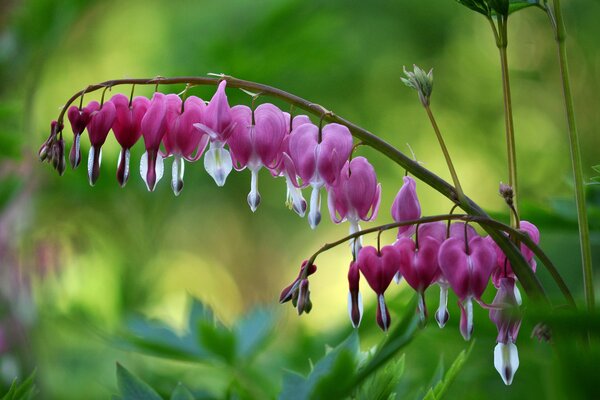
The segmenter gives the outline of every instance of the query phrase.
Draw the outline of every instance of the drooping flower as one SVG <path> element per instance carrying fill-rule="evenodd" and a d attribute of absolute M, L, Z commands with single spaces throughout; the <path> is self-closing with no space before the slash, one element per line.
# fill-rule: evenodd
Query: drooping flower
<path fill-rule="evenodd" d="M 129 100 L 124 94 L 116 94 L 109 101 L 115 105 L 116 115 L 112 128 L 114 134 L 117 141 L 121 146 L 117 167 L 117 178 L 120 185 L 124 186 L 128 180 L 129 174 L 130 150 L 141 136 L 141 123 L 144 116 L 150 105 L 150 100 L 144 97 L 140 96 L 133 99 L 130 104 Z"/>
<path fill-rule="evenodd" d="M 438 309 L 436 310 L 435 317 L 437 323 L 440 328 L 443 328 L 449 319 L 448 302 L 448 294 L 449 284 L 439 268 L 439 272 L 436 284 L 437 283 L 440 289 L 439 302 Z M 447 239 L 448 229 L 446 223 L 439 221 L 437 222 L 433 222 L 420 224 L 417 229 L 417 234 L 419 238 L 423 238 L 427 237 L 435 239 L 441 244 Z"/>
<path fill-rule="evenodd" d="M 403 179 L 403 185 L 397 194 L 392 205 L 391 212 L 393 218 L 395 222 L 404 222 L 420 218 L 421 214 L 421 209 L 416 190 L 416 182 L 412 177 L 406 176 Z M 415 231 L 413 226 L 406 225 L 398 228 L 398 238 L 405 236 L 409 236 Z"/>
<path fill-rule="evenodd" d="M 494 248 L 497 256 L 497 264 L 492 274 L 492 281 L 497 289 L 500 287 L 500 283 L 502 278 L 506 277 L 517 278 L 512 270 L 511 264 L 502 250 L 491 238 L 487 239 Z M 529 221 L 520 221 L 520 230 L 527 234 L 532 239 L 534 243 L 539 244 L 540 238 L 540 233 L 537 227 Z M 536 271 L 536 261 L 533 253 L 524 243 L 520 243 L 520 248 L 522 255 L 529 264 L 534 272 Z M 517 288 L 516 291 L 517 300 L 520 302 L 520 295 Z"/>
<path fill-rule="evenodd" d="M 228 141 L 235 169 L 241 170 L 247 167 L 251 173 L 251 189 L 247 199 L 252 212 L 256 211 L 261 199 L 258 189 L 258 173 L 261 168 L 274 168 L 281 157 L 282 143 L 286 135 L 288 126 L 283 112 L 272 104 L 267 103 L 259 105 L 253 112 L 248 106 L 234 106 L 231 111 L 235 127 Z"/>
<path fill-rule="evenodd" d="M 102 146 L 106 139 L 116 117 L 116 110 L 113 102 L 106 102 L 102 105 L 95 101 L 91 101 L 86 108 L 92 110 L 87 128 L 91 146 L 88 158 L 88 176 L 90 185 L 94 186 L 99 176 L 102 152 Z"/>
<path fill-rule="evenodd" d="M 289 113 L 283 112 L 286 119 L 286 125 L 289 127 L 283 140 L 281 146 L 280 157 L 274 168 L 270 168 L 272 176 L 281 176 L 285 178 L 286 182 L 286 199 L 285 203 L 287 207 L 294 210 L 300 217 L 304 217 L 307 208 L 307 204 L 302 194 L 298 180 L 296 169 L 289 155 L 289 145 L 290 133 L 297 127 L 303 124 L 311 123 L 310 118 L 306 115 L 297 115 L 293 119 Z"/>
<path fill-rule="evenodd" d="M 303 124 L 295 128 L 290 135 L 289 148 L 289 154 L 297 173 L 301 178 L 305 186 L 310 185 L 312 189 L 308 220 L 310 225 L 314 230 L 321 220 L 320 205 L 320 189 L 326 185 L 333 185 L 338 178 L 341 170 L 350 155 L 352 148 L 352 137 L 347 127 L 334 123 L 324 125 L 321 131 L 315 124 Z"/>
<path fill-rule="evenodd" d="M 478 236 L 468 241 L 463 238 L 452 237 L 443 242 L 439 250 L 438 257 L 440 269 L 459 299 L 459 305 L 461 309 L 461 315 L 460 330 L 465 340 L 469 340 L 473 331 L 473 318 L 472 299 L 479 300 L 486 288 L 492 271 L 496 263 L 494 248 L 485 240 Z"/>
<path fill-rule="evenodd" d="M 166 131 L 167 121 L 166 117 L 169 100 L 175 106 L 179 97 L 173 94 L 167 95 L 156 92 L 153 96 L 149 107 L 141 122 L 141 129 L 144 140 L 146 151 L 142 156 L 140 164 L 140 173 L 149 191 L 153 191 L 158 181 L 162 178 L 164 170 L 163 162 L 163 158 L 159 153 L 159 148 Z"/>
<path fill-rule="evenodd" d="M 348 310 L 350 319 L 354 328 L 357 328 L 360 324 L 363 313 L 363 307 L 362 296 L 359 290 L 360 273 L 358 264 L 354 261 L 352 261 L 349 268 L 348 275 L 349 288 L 348 299 Z"/>
<path fill-rule="evenodd" d="M 494 365 L 506 385 L 510 385 L 517 370 L 519 365 L 518 351 L 515 344 L 521 323 L 521 319 L 518 310 L 519 304 L 515 295 L 515 279 L 511 277 L 500 278 L 498 291 L 493 301 L 489 314 L 490 318 L 496 325 L 498 331 L 497 344 L 494 350 Z"/>
<path fill-rule="evenodd" d="M 427 288 L 437 280 L 440 274 L 438 259 L 438 253 L 441 243 L 433 237 L 426 236 L 424 237 L 418 236 L 417 243 L 410 238 L 402 237 L 393 245 L 398 249 L 399 255 L 399 271 L 406 281 L 419 295 L 418 309 L 421 322 L 424 323 L 427 317 L 427 309 L 425 304 L 424 293 Z"/>
<path fill-rule="evenodd" d="M 377 181 L 377 177 L 374 169 L 365 157 L 357 157 L 348 162 L 347 161 L 341 171 L 339 178 L 334 185 L 328 187 L 328 206 L 331 218 L 334 223 L 340 223 L 348 219 L 350 225 L 350 234 L 360 231 L 359 221 L 371 221 L 376 218 L 381 198 L 381 186 Z M 362 245 L 360 239 L 351 241 L 352 251 L 355 258 Z"/>
<path fill-rule="evenodd" d="M 284 303 L 293 300 L 294 296 L 297 296 L 297 294 L 301 280 L 304 279 L 303 275 L 305 274 L 305 277 L 307 277 L 315 273 L 317 269 L 317 266 L 313 264 L 308 265 L 308 260 L 304 260 L 301 266 L 300 271 L 297 277 L 291 284 L 287 286 L 282 290 L 279 298 L 279 302 L 283 304 Z"/>
<path fill-rule="evenodd" d="M 398 269 L 399 261 L 399 255 L 397 249 L 393 246 L 389 245 L 384 247 L 379 251 L 371 246 L 363 247 L 358 254 L 357 263 L 359 268 L 372 290 L 376 293 L 378 302 L 377 309 L 377 322 L 383 331 L 387 331 L 391 322 L 391 318 L 385 302 L 384 294 Z"/>
<path fill-rule="evenodd" d="M 167 122 L 166 127 L 166 133 L 163 139 L 163 143 L 166 151 L 166 156 L 173 156 L 171 187 L 175 195 L 180 194 L 184 184 L 184 160 L 191 162 L 197 161 L 202 155 L 207 145 L 209 137 L 196 128 L 194 124 L 198 123 L 202 120 L 206 107 L 205 102 L 201 99 L 195 96 L 189 96 L 182 105 L 181 100 L 177 101 L 173 100 L 173 105 L 168 106 L 166 117 Z"/>
<path fill-rule="evenodd" d="M 221 81 L 214 95 L 206 108 L 204 113 L 203 122 L 194 124 L 194 126 L 202 132 L 208 135 L 210 139 L 210 145 L 209 150 L 205 152 L 204 165 L 206 170 L 219 186 L 224 186 L 227 177 L 232 169 L 232 160 L 229 151 L 224 148 L 227 140 L 232 133 L 234 126 L 230 108 L 225 91 L 226 85 L 226 81 Z"/>
<path fill-rule="evenodd" d="M 72 168 L 76 168 L 80 163 L 81 159 L 80 140 L 81 135 L 90 121 L 91 113 L 95 110 L 87 106 L 81 109 L 76 106 L 71 106 L 68 110 L 67 115 L 71 125 L 74 136 L 73 144 L 69 156 L 70 163 Z M 95 105 L 99 103 L 92 103 Z"/>

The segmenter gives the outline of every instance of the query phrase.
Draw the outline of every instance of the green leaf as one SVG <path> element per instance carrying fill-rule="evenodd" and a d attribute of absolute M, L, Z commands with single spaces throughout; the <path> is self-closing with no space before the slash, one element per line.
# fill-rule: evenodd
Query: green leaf
<path fill-rule="evenodd" d="M 158 393 L 142 380 L 134 375 L 121 365 L 122 364 L 117 363 L 117 385 L 123 400 L 162 400 Z"/>
<path fill-rule="evenodd" d="M 358 334 L 354 331 L 346 340 L 336 347 L 327 352 L 325 356 L 317 362 L 312 370 L 306 379 L 299 375 L 294 373 L 287 373 L 284 377 L 283 388 L 279 398 L 289 400 L 323 399 L 328 398 L 344 398 L 354 381 L 354 376 L 357 364 L 357 355 L 359 351 Z"/>
<path fill-rule="evenodd" d="M 491 12 L 489 7 L 485 1 L 481 0 L 456 0 L 458 3 L 468 8 L 485 16 L 490 16 Z"/>
<path fill-rule="evenodd" d="M 595 171 L 599 173 L 600 173 L 600 165 L 597 165 L 590 167 Z"/>
<path fill-rule="evenodd" d="M 273 312 L 263 309 L 257 309 L 245 316 L 235 324 L 234 330 L 237 340 L 238 349 L 240 357 L 245 358 L 250 358 L 259 352 L 264 346 L 273 331 L 274 319 Z"/>
<path fill-rule="evenodd" d="M 9 390 L 2 398 L 2 400 L 27 400 L 33 398 L 37 391 L 34 381 L 35 380 L 36 370 L 35 370 L 21 383 L 19 383 L 17 378 L 14 379 Z"/>
<path fill-rule="evenodd" d="M 194 400 L 194 396 L 193 395 L 186 386 L 179 382 L 175 389 L 173 391 L 171 395 L 170 400 Z"/>
<path fill-rule="evenodd" d="M 509 5 L 508 13 L 510 14 L 519 10 L 533 6 L 542 7 L 541 4 L 542 3 L 538 0 L 510 0 Z"/>
<path fill-rule="evenodd" d="M 237 350 L 236 335 L 228 329 L 212 322 L 201 320 L 198 325 L 198 338 L 201 345 L 209 352 L 222 359 L 229 364 L 233 364 L 237 354 Z"/>
<path fill-rule="evenodd" d="M 468 349 L 461 351 L 448 370 L 445 374 L 442 380 L 439 381 L 434 387 L 429 390 L 424 398 L 426 400 L 437 400 L 442 399 L 451 383 L 454 381 L 462 369 L 471 352 L 475 342 L 474 340 L 470 345 Z"/>
<path fill-rule="evenodd" d="M 379 370 L 365 381 L 365 382 L 360 388 L 358 394 L 357 399 L 372 400 L 385 400 L 396 397 L 393 392 L 404 373 L 405 367 L 405 358 L 403 354 L 402 356 L 389 362 L 384 368 Z"/>

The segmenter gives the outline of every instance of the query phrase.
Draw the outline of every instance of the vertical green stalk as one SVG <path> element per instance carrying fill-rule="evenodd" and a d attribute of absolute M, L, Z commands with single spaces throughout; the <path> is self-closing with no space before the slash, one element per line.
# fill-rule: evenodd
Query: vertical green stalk
<path fill-rule="evenodd" d="M 446 146 L 441 133 L 429 105 L 428 104 L 424 104 L 426 111 L 436 135 L 448 166 L 449 171 L 453 180 L 459 202 L 463 201 L 465 196 L 459 181 L 459 179 L 454 167 L 448 150 Z"/>
<path fill-rule="evenodd" d="M 553 24 L 557 44 L 560 69 L 568 128 L 570 149 L 573 175 L 575 182 L 575 195 L 577 211 L 581 252 L 582 257 L 583 279 L 586 302 L 588 310 L 593 310 L 595 305 L 594 292 L 591 248 L 584 189 L 582 162 L 573 104 L 568 67 L 568 63 L 566 47 L 566 32 L 559 0 L 553 0 L 554 11 L 547 5 L 546 10 Z"/>
<path fill-rule="evenodd" d="M 519 228 L 518 207 L 518 192 L 517 171 L 516 152 L 514 134 L 514 128 L 509 74 L 508 67 L 507 49 L 508 41 L 507 26 L 508 16 L 497 15 L 498 27 L 497 29 L 491 17 L 487 17 L 495 36 L 497 46 L 499 50 L 501 67 L 503 91 L 505 122 L 509 180 L 508 183 L 512 188 L 514 195 L 514 212 L 510 213 L 510 218 L 511 226 L 517 229 Z"/>

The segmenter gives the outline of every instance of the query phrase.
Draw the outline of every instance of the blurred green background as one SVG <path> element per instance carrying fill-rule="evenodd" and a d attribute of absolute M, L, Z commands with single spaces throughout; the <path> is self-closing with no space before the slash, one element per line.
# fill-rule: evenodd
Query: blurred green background
<path fill-rule="evenodd" d="M 230 325 L 249 310 L 261 305 L 276 310 L 278 344 L 296 355 L 286 367 L 307 373 L 310 359 L 324 352 L 324 340 L 349 329 L 346 307 L 348 250 L 344 245 L 318 258 L 319 271 L 311 282 L 314 310 L 299 319 L 293 309 L 276 306 L 279 290 L 294 278 L 301 262 L 324 243 L 347 234 L 347 226 L 330 223 L 323 202 L 323 221 L 315 232 L 284 205 L 285 183 L 261 171 L 260 188 L 263 200 L 257 213 L 251 213 L 245 201 L 250 179 L 248 171 L 231 174 L 224 188 L 217 188 L 200 163 L 187 166 L 185 191 L 175 199 L 169 185 L 169 166 L 155 193 L 148 193 L 136 170 L 143 146 L 133 149 L 131 182 L 122 190 L 114 178 L 119 147 L 109 139 L 104 147 L 101 178 L 93 189 L 87 183 L 85 166 L 59 177 L 51 168 L 38 162 L 37 151 L 65 100 L 90 84 L 114 78 L 195 75 L 222 73 L 275 86 L 315 102 L 372 131 L 415 158 L 447 180 L 449 176 L 429 123 L 413 91 L 403 86 L 399 78 L 404 65 L 434 68 L 435 81 L 432 105 L 467 194 L 494 215 L 506 220 L 507 215 L 497 191 L 499 182 L 507 180 L 500 73 L 496 48 L 487 21 L 453 1 L 308 2 L 292 0 L 246 1 L 96 1 L 4 0 L 0 5 L 0 387 L 7 387 L 15 376 L 27 376 L 35 366 L 40 399 L 107 398 L 116 391 L 115 361 L 123 363 L 150 381 L 172 376 L 192 387 L 208 387 L 212 397 L 225 396 L 214 369 L 193 369 L 181 372 L 181 365 L 161 365 L 156 359 L 120 349 L 107 340 L 134 313 L 157 319 L 182 330 L 190 295 L 212 306 L 220 320 Z M 553 259 L 578 299 L 582 299 L 580 262 L 567 137 L 555 47 L 545 13 L 530 8 L 510 17 L 509 54 L 523 219 L 534 221 L 542 231 L 542 246 Z M 572 390 L 567 361 L 549 345 L 530 338 L 532 323 L 525 321 L 518 343 L 522 362 L 512 387 L 504 387 L 492 364 L 495 328 L 481 309 L 476 316 L 476 345 L 448 396 L 455 398 L 562 398 Z M 595 175 L 590 166 L 600 164 L 599 106 L 600 56 L 598 46 L 600 2 L 564 1 L 572 80 L 586 180 Z M 451 296 L 451 323 L 441 332 L 432 322 L 405 351 L 408 381 L 429 382 L 441 358 L 450 362 L 466 345 L 458 333 L 458 310 Z M 384 190 L 378 223 L 390 222 L 389 209 L 405 172 L 371 149 L 359 149 L 374 165 Z M 600 260 L 600 191 L 588 187 L 594 258 Z M 450 203 L 421 183 L 418 187 L 424 215 L 448 212 Z M 373 320 L 365 320 L 362 347 L 384 340 Z M 539 276 L 553 299 L 561 297 L 542 267 Z M 249 103 L 248 95 L 229 90 L 230 104 Z M 192 93 L 209 100 L 215 88 L 192 88 Z M 273 386 L 281 386 L 282 366 L 273 371 Z M 362 292 L 367 303 L 375 301 L 365 284 Z M 434 311 L 436 290 L 430 290 L 428 301 Z M 150 94 L 153 88 L 139 88 L 137 94 Z M 180 93 L 182 85 L 161 89 Z M 393 292 L 409 292 L 404 282 Z M 593 366 L 598 351 L 585 358 Z M 69 125 L 65 130 L 68 146 L 71 138 Z M 128 93 L 130 86 L 112 90 Z"/>

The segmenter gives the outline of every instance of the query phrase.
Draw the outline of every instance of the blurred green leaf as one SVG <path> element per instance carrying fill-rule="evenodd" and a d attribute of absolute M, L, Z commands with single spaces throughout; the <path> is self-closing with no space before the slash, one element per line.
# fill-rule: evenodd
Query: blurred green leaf
<path fill-rule="evenodd" d="M 23 382 L 19 383 L 17 378 L 14 379 L 11 385 L 9 390 L 2 398 L 2 400 L 27 400 L 33 398 L 37 391 L 34 381 L 36 373 L 35 369 Z"/>
<path fill-rule="evenodd" d="M 358 392 L 357 399 L 372 400 L 386 400 L 391 398 L 395 398 L 394 390 L 405 371 L 405 358 L 403 354 L 402 356 L 395 360 L 390 361 L 384 368 L 379 370 L 369 378 L 365 382 L 360 388 Z"/>
<path fill-rule="evenodd" d="M 238 321 L 234 329 L 237 341 L 239 356 L 243 358 L 250 358 L 263 348 L 273 330 L 274 316 L 272 311 L 263 309 L 256 309 Z"/>
<path fill-rule="evenodd" d="M 194 396 L 193 395 L 186 386 L 179 382 L 175 389 L 173 391 L 171 395 L 170 400 L 194 400 Z"/>
<path fill-rule="evenodd" d="M 200 320 L 198 324 L 198 338 L 201 345 L 209 352 L 222 359 L 229 364 L 233 364 L 237 354 L 236 344 L 236 337 L 233 332 L 226 328 L 218 325 L 214 322 Z"/>
<path fill-rule="evenodd" d="M 117 385 L 123 400 L 162 400 L 162 399 L 155 390 L 139 378 L 134 375 L 121 365 L 122 364 L 117 363 Z"/>
<path fill-rule="evenodd" d="M 458 3 L 463 5 L 464 6 L 485 16 L 489 16 L 490 15 L 490 11 L 489 7 L 485 1 L 483 0 L 456 0 Z"/>
<path fill-rule="evenodd" d="M 162 323 L 153 321 L 148 321 L 140 317 L 131 318 L 128 324 L 128 331 L 117 340 L 118 346 L 145 352 L 160 357 L 189 361 L 195 361 L 204 360 L 207 356 L 206 350 L 202 348 L 196 339 L 195 334 L 188 332 L 182 336 L 177 335 L 171 328 Z"/>
<path fill-rule="evenodd" d="M 510 0 L 509 5 L 508 13 L 510 14 L 519 10 L 533 6 L 536 6 L 541 7 L 541 2 L 538 0 Z"/>
<path fill-rule="evenodd" d="M 442 380 L 437 383 L 435 387 L 429 389 L 425 397 L 425 400 L 437 400 L 442 399 L 451 383 L 454 381 L 462 369 L 471 352 L 475 342 L 476 341 L 472 341 L 468 349 L 461 351 L 451 366 L 445 374 Z"/>
<path fill-rule="evenodd" d="M 358 334 L 354 331 L 346 340 L 336 347 L 327 352 L 325 356 L 317 362 L 306 379 L 293 372 L 289 372 L 284 376 L 283 387 L 279 398 L 289 400 L 317 399 L 338 398 L 344 398 L 352 384 L 357 364 L 357 356 L 359 352 Z"/>

